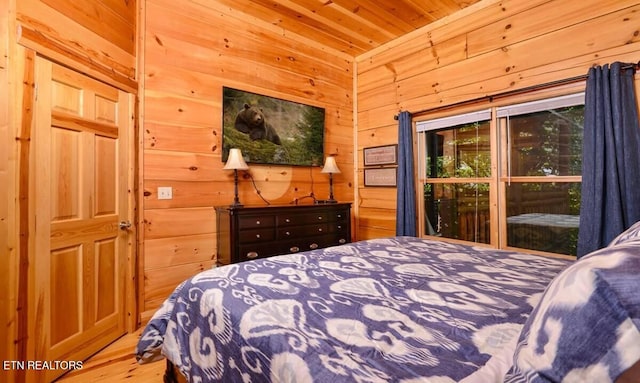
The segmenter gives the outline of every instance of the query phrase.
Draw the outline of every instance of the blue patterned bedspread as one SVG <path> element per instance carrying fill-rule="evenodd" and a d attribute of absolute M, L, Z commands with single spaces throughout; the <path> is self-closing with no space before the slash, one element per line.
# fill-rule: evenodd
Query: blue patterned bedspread
<path fill-rule="evenodd" d="M 523 324 L 550 280 L 572 262 L 566 260 L 409 237 L 396 237 L 362 241 L 335 247 L 250 261 L 207 270 L 182 283 L 155 314 L 141 336 L 135 353 L 141 363 L 166 357 L 192 382 L 404 382 L 483 382 L 500 381 L 510 366 L 517 339 Z"/>

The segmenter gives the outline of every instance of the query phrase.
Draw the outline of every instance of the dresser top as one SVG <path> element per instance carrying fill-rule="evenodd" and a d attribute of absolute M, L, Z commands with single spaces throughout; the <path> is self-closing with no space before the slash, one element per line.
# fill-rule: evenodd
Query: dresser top
<path fill-rule="evenodd" d="M 264 209 L 276 209 L 280 210 L 285 209 L 324 209 L 334 207 L 338 207 L 342 208 L 349 207 L 353 204 L 350 202 L 339 202 L 337 203 L 331 203 L 309 204 L 290 204 L 268 205 L 247 205 L 240 207 L 234 207 L 229 205 L 221 206 L 215 206 L 215 210 L 222 211 L 227 210 L 231 212 L 236 211 L 252 211 Z"/>

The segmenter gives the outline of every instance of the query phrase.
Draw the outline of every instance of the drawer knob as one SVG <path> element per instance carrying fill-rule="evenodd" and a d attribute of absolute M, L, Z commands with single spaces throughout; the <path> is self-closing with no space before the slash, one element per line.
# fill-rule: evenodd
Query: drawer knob
<path fill-rule="evenodd" d="M 258 253 L 256 252 L 248 252 L 246 256 L 249 259 L 254 259 L 258 257 Z"/>
<path fill-rule="evenodd" d="M 261 235 L 260 234 L 256 234 L 256 238 L 259 239 L 261 238 Z"/>
<path fill-rule="evenodd" d="M 340 238 L 338 242 L 341 244 L 342 244 L 346 243 L 346 239 L 342 238 L 341 240 Z"/>
<path fill-rule="evenodd" d="M 342 218 L 342 215 L 341 214 L 337 214 L 338 219 L 339 218 Z"/>
<path fill-rule="evenodd" d="M 290 223 L 291 222 L 289 218 L 286 218 L 285 221 L 286 223 Z"/>
<path fill-rule="evenodd" d="M 316 217 L 319 219 L 317 220 L 321 220 L 324 218 L 321 216 Z"/>
<path fill-rule="evenodd" d="M 313 243 L 309 245 L 310 249 L 317 249 L 319 245 L 315 243 Z"/>
<path fill-rule="evenodd" d="M 256 225 L 260 225 L 261 223 L 260 219 L 259 221 L 258 219 L 256 222 Z"/>
<path fill-rule="evenodd" d="M 293 253 L 298 252 L 301 250 L 298 247 L 294 246 L 290 248 L 290 252 Z"/>
<path fill-rule="evenodd" d="M 342 226 L 340 225 L 337 226 L 338 229 L 342 229 Z"/>
<path fill-rule="evenodd" d="M 291 235 L 289 231 L 285 232 L 286 237 L 287 236 L 290 236 Z"/>
<path fill-rule="evenodd" d="M 324 230 L 322 228 L 318 228 L 318 232 L 322 232 Z"/>

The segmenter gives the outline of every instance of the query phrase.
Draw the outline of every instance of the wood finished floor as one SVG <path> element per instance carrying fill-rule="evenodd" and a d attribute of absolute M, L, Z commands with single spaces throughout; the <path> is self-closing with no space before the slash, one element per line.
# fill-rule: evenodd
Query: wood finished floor
<path fill-rule="evenodd" d="M 108 383 L 126 382 L 139 383 L 162 383 L 165 366 L 165 362 L 163 361 L 142 365 L 138 364 L 133 353 L 142 329 L 140 329 L 132 334 L 128 334 L 118 340 L 83 363 L 83 368 L 80 370 L 71 371 L 54 382 L 59 383 Z"/>

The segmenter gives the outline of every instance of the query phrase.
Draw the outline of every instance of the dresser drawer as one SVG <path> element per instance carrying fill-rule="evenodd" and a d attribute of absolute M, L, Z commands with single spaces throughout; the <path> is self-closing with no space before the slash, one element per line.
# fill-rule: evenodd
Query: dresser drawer
<path fill-rule="evenodd" d="M 318 236 L 310 238 L 306 238 L 296 241 L 289 242 L 285 248 L 280 250 L 284 253 L 293 253 L 324 248 L 337 245 L 344 244 L 350 242 L 349 237 L 337 237 L 334 234 Z"/>
<path fill-rule="evenodd" d="M 284 252 L 280 249 L 276 248 L 273 244 L 245 244 L 238 246 L 238 259 L 235 259 L 234 262 L 243 261 L 260 258 L 271 257 L 269 256 L 277 255 Z"/>
<path fill-rule="evenodd" d="M 313 250 L 325 247 L 326 240 L 321 236 L 313 238 L 304 238 L 287 242 L 283 242 L 279 249 L 282 254 L 295 253 L 311 250 Z"/>
<path fill-rule="evenodd" d="M 328 224 L 328 232 L 331 233 L 336 233 L 336 235 L 340 235 L 343 236 L 349 234 L 350 234 L 350 225 L 346 222 L 335 222 Z"/>
<path fill-rule="evenodd" d="M 275 233 L 274 228 L 266 228 L 262 229 L 244 229 L 239 231 L 240 241 L 248 243 L 262 242 L 266 242 L 271 241 L 275 239 Z"/>
<path fill-rule="evenodd" d="M 330 220 L 333 221 L 341 221 L 346 222 L 350 219 L 350 215 L 348 210 L 340 210 L 333 212 L 330 216 Z"/>
<path fill-rule="evenodd" d="M 326 212 L 316 212 L 312 213 L 299 214 L 292 213 L 280 215 L 277 216 L 277 223 L 278 227 L 304 225 L 314 223 L 323 223 L 329 221 L 329 214 Z"/>
<path fill-rule="evenodd" d="M 270 215 L 264 215 L 262 216 L 242 216 L 238 217 L 238 228 L 241 230 L 245 229 L 269 227 L 275 227 L 275 217 Z"/>
<path fill-rule="evenodd" d="M 277 238 L 282 240 L 291 239 L 298 239 L 304 237 L 319 235 L 329 233 L 329 224 L 316 224 L 312 225 L 294 226 L 278 228 L 277 231 Z"/>

